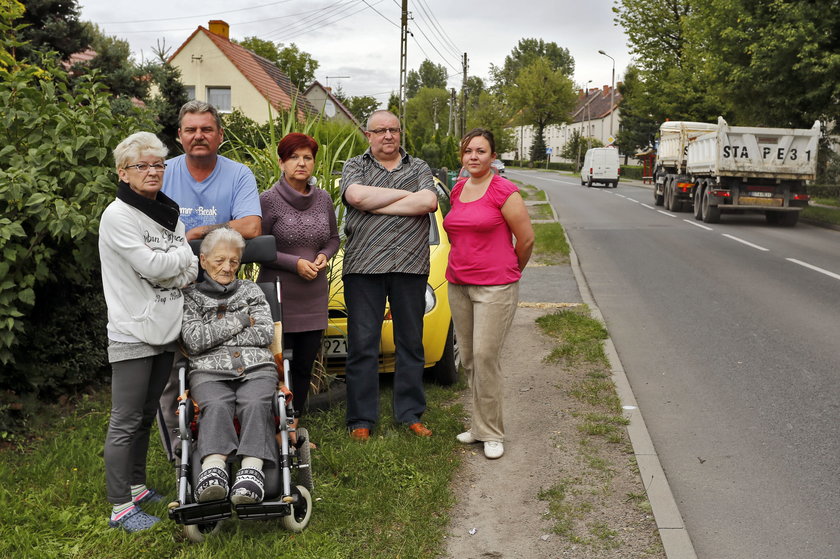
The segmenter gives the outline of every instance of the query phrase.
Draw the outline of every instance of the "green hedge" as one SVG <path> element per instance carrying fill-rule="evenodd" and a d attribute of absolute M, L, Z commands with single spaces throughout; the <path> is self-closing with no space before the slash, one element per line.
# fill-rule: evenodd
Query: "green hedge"
<path fill-rule="evenodd" d="M 504 160 L 505 165 L 515 166 L 527 168 L 532 168 L 556 170 L 576 172 L 576 168 L 574 163 L 556 162 L 552 162 L 547 165 L 545 161 L 512 160 Z"/>
<path fill-rule="evenodd" d="M 643 174 L 643 166 L 622 165 L 620 169 L 621 169 L 621 178 L 630 179 L 642 180 Z"/>
<path fill-rule="evenodd" d="M 840 199 L 840 185 L 808 185 L 808 192 L 812 197 L 829 198 L 835 198 Z"/>

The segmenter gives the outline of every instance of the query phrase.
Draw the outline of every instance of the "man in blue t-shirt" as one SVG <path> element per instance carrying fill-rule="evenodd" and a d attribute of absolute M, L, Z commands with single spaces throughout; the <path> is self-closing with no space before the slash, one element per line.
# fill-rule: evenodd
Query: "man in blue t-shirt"
<path fill-rule="evenodd" d="M 261 231 L 261 211 L 256 182 L 253 174 L 247 166 L 217 154 L 223 139 L 223 131 L 220 117 L 214 106 L 194 99 L 180 109 L 178 136 L 185 153 L 167 161 L 162 191 L 180 205 L 181 219 L 185 224 L 189 240 L 202 238 L 213 229 L 223 226 L 227 226 L 238 231 L 247 239 L 259 235 Z"/>
<path fill-rule="evenodd" d="M 167 161 L 162 191 L 180 206 L 180 219 L 185 223 L 187 240 L 201 239 L 214 229 L 227 226 L 239 232 L 244 238 L 249 239 L 261 234 L 261 209 L 255 177 L 248 167 L 218 154 L 218 150 L 223 140 L 223 128 L 217 109 L 208 103 L 192 99 L 180 108 L 178 136 L 185 153 Z M 177 435 L 178 423 L 176 414 L 179 385 L 177 370 L 174 367 L 160 400 L 159 424 L 163 446 L 171 461 L 176 458 L 179 440 Z"/>

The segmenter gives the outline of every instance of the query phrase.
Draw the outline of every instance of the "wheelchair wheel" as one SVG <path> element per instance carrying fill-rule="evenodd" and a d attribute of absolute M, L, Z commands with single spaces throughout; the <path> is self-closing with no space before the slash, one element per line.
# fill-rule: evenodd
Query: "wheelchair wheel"
<path fill-rule="evenodd" d="M 291 505 L 291 514 L 281 518 L 282 527 L 289 531 L 297 533 L 302 532 L 308 524 L 311 516 L 312 508 L 312 499 L 308 490 L 303 485 L 297 485 L 294 490 L 298 496 L 298 502 Z"/>
<path fill-rule="evenodd" d="M 196 543 L 200 543 L 204 541 L 206 537 L 216 533 L 221 529 L 221 522 L 211 522 L 209 523 L 205 523 L 194 525 L 185 525 L 183 528 L 184 536 L 190 541 Z"/>
<path fill-rule="evenodd" d="M 302 438 L 306 440 L 296 452 L 298 457 L 297 461 L 296 478 L 297 482 L 311 492 L 314 488 L 311 464 L 311 450 L 308 430 L 305 428 L 297 428 L 297 436 L 300 440 Z"/>

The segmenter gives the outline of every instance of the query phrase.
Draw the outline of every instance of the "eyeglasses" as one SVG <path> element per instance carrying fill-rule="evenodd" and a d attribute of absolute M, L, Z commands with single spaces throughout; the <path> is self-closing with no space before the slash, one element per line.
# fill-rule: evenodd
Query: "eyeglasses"
<path fill-rule="evenodd" d="M 377 128 L 379 129 L 368 130 L 371 134 L 378 135 L 383 135 L 386 133 L 390 133 L 394 135 L 401 133 L 401 128 Z"/>
<path fill-rule="evenodd" d="M 158 172 L 163 172 L 168 165 L 164 163 L 152 164 L 142 163 L 137 164 L 124 166 L 125 169 L 134 168 L 141 172 L 148 172 L 151 168 Z"/>

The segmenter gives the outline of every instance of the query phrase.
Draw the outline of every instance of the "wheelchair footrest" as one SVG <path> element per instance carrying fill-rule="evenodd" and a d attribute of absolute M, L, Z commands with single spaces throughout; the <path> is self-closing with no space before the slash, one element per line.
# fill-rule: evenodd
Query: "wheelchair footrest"
<path fill-rule="evenodd" d="M 203 503 L 195 503 L 183 505 L 169 510 L 169 518 L 179 524 L 186 525 L 193 525 L 220 521 L 232 517 L 231 506 L 229 500 L 220 500 Z"/>
<path fill-rule="evenodd" d="M 246 504 L 234 505 L 234 509 L 237 515 L 241 519 L 267 519 L 287 516 L 292 513 L 289 503 L 278 501 L 265 502 L 254 504 Z"/>

